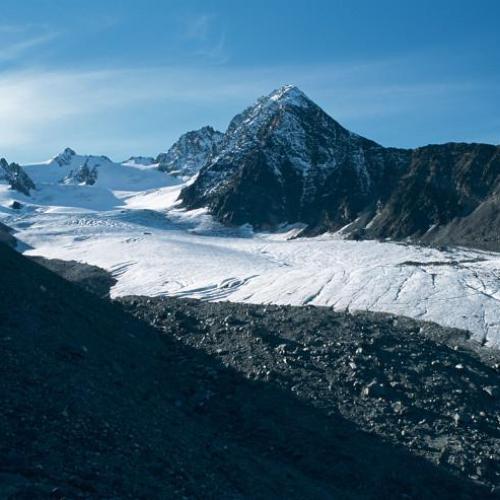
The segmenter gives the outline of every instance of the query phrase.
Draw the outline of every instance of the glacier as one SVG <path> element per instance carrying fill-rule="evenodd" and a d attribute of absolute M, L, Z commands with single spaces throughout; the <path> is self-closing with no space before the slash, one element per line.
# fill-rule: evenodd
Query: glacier
<path fill-rule="evenodd" d="M 118 281 L 111 291 L 114 297 L 136 294 L 153 296 L 164 295 L 216 301 L 224 300 L 255 303 L 324 306 L 340 310 L 362 310 L 381 311 L 429 321 L 470 331 L 474 340 L 490 347 L 500 347 L 500 254 L 461 248 L 440 249 L 386 241 L 351 241 L 343 239 L 341 231 L 310 238 L 293 238 L 301 228 L 284 226 L 273 232 L 255 232 L 250 226 L 228 227 L 216 222 L 205 209 L 187 210 L 179 206 L 178 195 L 186 183 L 147 165 L 114 163 L 106 157 L 81 156 L 73 152 L 46 162 L 23 166 L 38 187 L 29 197 L 10 189 L 6 183 L 0 183 L 0 221 L 14 228 L 28 255 L 39 255 L 49 258 L 71 259 L 99 266 L 111 272 Z M 60 182 L 83 162 L 97 169 L 97 179 L 94 185 Z M 8 208 L 17 200 L 23 207 L 17 211 Z"/>

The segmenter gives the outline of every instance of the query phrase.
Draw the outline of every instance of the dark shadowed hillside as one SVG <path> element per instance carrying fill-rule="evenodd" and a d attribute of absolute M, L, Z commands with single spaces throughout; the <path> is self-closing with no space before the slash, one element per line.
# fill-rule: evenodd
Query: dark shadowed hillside
<path fill-rule="evenodd" d="M 468 473 L 455 473 L 411 454 L 410 449 L 365 432 L 330 404 L 323 406 L 302 395 L 302 389 L 275 383 L 269 374 L 250 376 L 225 358 L 216 358 L 232 349 L 230 341 L 216 351 L 187 345 L 204 332 L 197 315 L 202 314 L 204 325 L 212 324 L 236 338 L 234 357 L 242 356 L 242 367 L 251 365 L 252 351 L 260 360 L 259 342 L 270 343 L 283 326 L 288 331 L 294 316 L 291 309 L 214 305 L 214 310 L 199 308 L 196 301 L 153 302 L 145 298 L 129 299 L 126 305 L 140 316 L 151 306 L 154 327 L 128 314 L 120 304 L 104 301 L 0 244 L 1 283 L 0 288 L 0 396 L 0 498 L 281 498 L 488 498 L 495 469 L 484 467 L 488 487 L 467 479 Z M 325 316 L 323 321 L 342 345 L 346 340 L 343 331 L 361 332 L 387 323 L 369 317 L 352 322 L 341 315 Z M 479 360 L 461 348 L 452 355 L 476 373 L 491 373 Z M 302 348 L 305 363 L 301 369 L 304 383 L 320 375 L 310 352 Z M 240 315 L 260 328 L 252 338 L 241 322 Z M 265 314 L 270 323 L 252 322 L 251 317 Z M 285 350 L 299 347 L 298 340 L 286 342 Z M 248 352 L 238 352 L 243 338 Z M 436 351 L 436 356 L 444 360 L 447 356 Z M 267 368 L 259 362 L 259 371 Z"/>
<path fill-rule="evenodd" d="M 16 238 L 12 235 L 13 232 L 11 228 L 2 223 L 0 223 L 0 244 L 4 244 L 7 245 L 11 247 L 15 247 L 16 245 Z"/>

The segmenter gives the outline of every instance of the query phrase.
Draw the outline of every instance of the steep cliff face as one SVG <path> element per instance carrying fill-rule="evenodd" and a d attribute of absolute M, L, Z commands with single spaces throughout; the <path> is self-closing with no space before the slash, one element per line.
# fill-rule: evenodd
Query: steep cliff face
<path fill-rule="evenodd" d="M 4 244 L 9 246 L 13 248 L 15 248 L 17 244 L 17 240 L 16 239 L 13 235 L 13 231 L 11 228 L 0 222 L 0 244 Z"/>
<path fill-rule="evenodd" d="M 367 234 L 382 237 L 388 236 L 399 239 L 408 236 L 430 242 L 465 244 L 487 248 L 498 248 L 500 241 L 500 217 L 498 209 L 500 200 L 500 147 L 483 144 L 452 144 L 428 146 L 414 150 L 407 171 L 401 178 L 382 211 L 374 218 Z"/>

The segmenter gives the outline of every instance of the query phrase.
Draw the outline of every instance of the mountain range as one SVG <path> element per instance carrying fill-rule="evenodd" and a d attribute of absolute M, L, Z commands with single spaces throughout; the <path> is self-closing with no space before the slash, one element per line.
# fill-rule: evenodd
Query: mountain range
<path fill-rule="evenodd" d="M 202 167 L 195 181 L 181 192 L 183 205 L 189 208 L 207 207 L 219 221 L 235 224 L 251 224 L 258 228 L 272 228 L 282 224 L 304 223 L 307 227 L 305 235 L 341 230 L 345 237 L 368 239 L 410 239 L 416 242 L 462 245 L 495 250 L 500 248 L 500 147 L 495 145 L 453 143 L 434 145 L 413 149 L 387 148 L 347 130 L 328 115 L 295 86 L 284 86 L 259 100 L 232 120 L 219 146 L 219 152 Z"/>
<path fill-rule="evenodd" d="M 224 134 L 208 126 L 182 135 L 167 152 L 154 157 L 132 157 L 121 165 L 153 167 L 174 177 L 193 180 L 181 191 L 180 200 L 186 209 L 206 208 L 218 221 L 233 225 L 251 224 L 256 229 L 275 229 L 284 225 L 299 224 L 303 226 L 302 237 L 336 231 L 345 238 L 406 240 L 417 243 L 444 245 L 459 245 L 491 250 L 500 250 L 500 145 L 452 143 L 409 149 L 385 147 L 349 131 L 332 118 L 295 86 L 286 85 L 264 97 L 232 119 Z M 105 156 L 80 156 L 68 147 L 51 161 L 62 167 L 73 166 L 61 177 L 60 182 L 92 184 L 97 182 L 100 165 L 113 163 Z M 36 185 L 19 165 L 1 161 L 0 174 L 14 188 L 27 195 Z"/>
<path fill-rule="evenodd" d="M 118 163 L 103 155 L 79 154 L 69 147 L 48 161 L 20 166 L 3 160 L 0 164 L 0 221 L 16 230 L 17 248 L 27 254 L 83 262 L 109 270 L 116 281 L 111 295 L 166 295 L 241 302 L 328 306 L 340 310 L 368 310 L 389 312 L 471 331 L 476 342 L 493 347 L 500 345 L 500 331 L 498 274 L 500 267 L 499 254 L 483 250 L 498 250 L 498 193 L 499 177 L 498 146 L 479 144 L 446 144 L 413 149 L 386 148 L 345 129 L 294 86 L 285 86 L 258 100 L 256 104 L 235 117 L 224 134 L 208 126 L 185 134 L 166 152 L 155 156 L 135 156 Z M 12 232 L 4 237 L 12 242 Z"/>

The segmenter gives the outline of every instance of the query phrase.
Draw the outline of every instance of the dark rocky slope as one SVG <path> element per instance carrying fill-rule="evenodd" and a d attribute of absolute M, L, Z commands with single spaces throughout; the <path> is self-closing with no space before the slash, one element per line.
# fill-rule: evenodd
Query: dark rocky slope
<path fill-rule="evenodd" d="M 184 189 L 180 195 L 187 208 L 207 207 L 220 221 L 236 224 L 249 223 L 259 228 L 299 222 L 308 225 L 306 235 L 345 228 L 344 235 L 356 238 L 379 238 L 410 239 L 430 243 L 466 245 L 489 249 L 500 250 L 500 227 L 497 207 L 500 203 L 500 147 L 483 144 L 448 144 L 429 146 L 413 150 L 386 148 L 346 130 L 295 87 L 285 86 L 263 98 L 232 120 L 223 138 L 218 154 L 209 160 L 201 170 L 195 182 Z"/>
<path fill-rule="evenodd" d="M 17 163 L 8 163 L 4 158 L 0 158 L 0 181 L 4 181 L 8 183 L 12 189 L 28 196 L 30 195 L 30 191 L 36 188 L 35 184 L 25 171 Z"/>
<path fill-rule="evenodd" d="M 494 250 L 500 249 L 500 153 L 500 147 L 482 144 L 447 144 L 424 147 L 413 151 L 409 167 L 398 183 L 386 204 L 372 222 L 367 234 L 379 237 L 389 236 L 398 239 L 409 236 L 430 243 L 465 245 Z"/>
<path fill-rule="evenodd" d="M 340 415 L 360 428 L 426 459 L 460 476 L 470 478 L 496 488 L 500 486 L 500 359 L 498 353 L 475 348 L 465 332 L 443 328 L 436 325 L 383 314 L 361 313 L 351 315 L 315 307 L 253 306 L 131 297 L 122 299 L 128 310 L 190 346 L 201 349 L 251 380 L 262 381 L 291 393 L 332 418 Z"/>
<path fill-rule="evenodd" d="M 499 374 L 465 346 L 457 333 L 430 325 L 424 337 L 413 321 L 399 323 L 384 315 L 347 316 L 320 309 L 289 308 L 197 303 L 193 301 L 129 298 L 122 304 L 104 301 L 0 244 L 1 281 L 0 288 L 0 498 L 8 498 L 350 498 L 494 498 L 491 487 L 498 484 L 497 461 L 486 457 L 499 433 L 492 420 L 498 402 L 494 387 Z M 410 442 L 402 445 L 376 435 L 384 425 L 404 430 L 418 417 L 443 430 L 441 465 L 434 465 L 413 454 Z M 447 401 L 458 405 L 458 390 L 462 391 L 458 422 L 434 411 Z M 385 369 L 392 371 L 398 386 L 380 386 Z M 478 468 L 471 474 L 467 458 L 463 470 L 459 461 L 475 453 Z M 381 403 L 396 391 L 402 407 Z M 373 422 L 373 434 L 366 433 L 356 424 L 364 420 Z M 426 384 L 418 385 L 413 370 L 417 367 Z M 441 342 L 458 342 L 458 351 L 449 348 Z M 469 435 L 482 437 L 480 450 Z M 486 412 L 475 421 L 470 415 L 478 410 Z M 349 361 L 359 366 L 353 378 Z M 426 411 L 422 407 L 433 398 L 437 400 Z M 147 319 L 148 323 L 131 316 L 128 311 Z M 390 415 L 400 412 L 402 424 Z M 444 390 L 435 394 L 436 385 L 443 384 Z M 353 416 L 358 405 L 363 418 Z M 425 423 L 416 426 L 427 434 Z M 474 474 L 483 484 L 469 479 Z M 331 365 L 330 371 L 324 371 L 325 362 Z M 351 380 L 355 391 L 347 390 Z M 290 362 L 290 373 L 283 367 Z M 412 438 L 417 430 L 408 429 Z"/>
<path fill-rule="evenodd" d="M 9 246 L 13 248 L 15 248 L 17 244 L 17 240 L 13 235 L 13 229 L 0 222 L 0 244 L 4 244 Z"/>
<path fill-rule="evenodd" d="M 80 263 L 76 261 L 69 261 L 58 259 L 49 259 L 39 256 L 29 256 L 30 259 L 62 277 L 66 280 L 76 284 L 86 290 L 102 298 L 109 298 L 111 287 L 116 283 L 116 279 L 109 273 L 101 268 L 92 265 Z"/>

